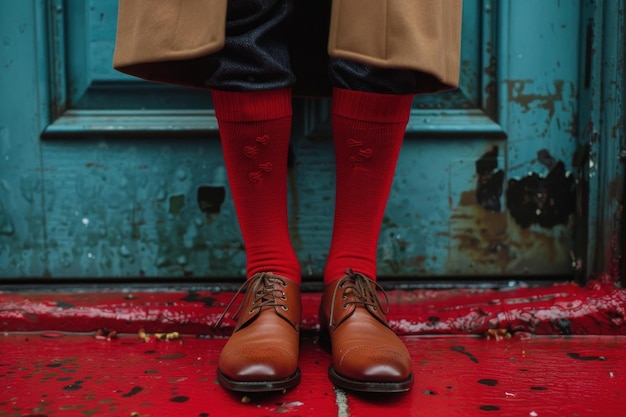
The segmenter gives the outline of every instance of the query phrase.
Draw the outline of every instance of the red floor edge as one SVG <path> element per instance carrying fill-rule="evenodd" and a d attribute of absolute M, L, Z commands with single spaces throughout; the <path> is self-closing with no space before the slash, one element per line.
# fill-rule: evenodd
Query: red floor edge
<path fill-rule="evenodd" d="M 398 395 L 361 395 L 333 387 L 326 376 L 330 357 L 317 343 L 317 310 L 320 293 L 305 293 L 300 367 L 303 375 L 301 385 L 287 392 L 269 395 L 248 395 L 228 393 L 215 382 L 216 359 L 234 323 L 228 316 L 223 328 L 215 329 L 214 324 L 233 294 L 198 291 L 123 291 L 0 292 L 0 416 L 269 416 L 279 414 L 297 416 L 375 416 L 390 413 L 394 416 L 626 416 L 626 330 L 624 325 L 626 293 L 608 277 L 598 277 L 584 287 L 573 284 L 560 284 L 539 288 L 518 288 L 507 290 L 435 290 L 390 291 L 390 323 L 411 351 L 416 382 L 410 393 Z"/>

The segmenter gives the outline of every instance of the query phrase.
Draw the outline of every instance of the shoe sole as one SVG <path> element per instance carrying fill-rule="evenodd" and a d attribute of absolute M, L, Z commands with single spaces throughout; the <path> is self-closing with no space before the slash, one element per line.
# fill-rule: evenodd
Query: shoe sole
<path fill-rule="evenodd" d="M 285 391 L 296 386 L 300 382 L 301 374 L 299 369 L 291 376 L 285 379 L 268 381 L 241 381 L 229 379 L 218 369 L 217 376 L 218 381 L 222 387 L 231 391 L 252 393 L 255 392 L 266 392 Z"/>
<path fill-rule="evenodd" d="M 361 381 L 347 378 L 337 373 L 331 364 L 329 368 L 328 375 L 330 381 L 338 387 L 353 391 L 375 393 L 400 393 L 409 391 L 413 385 L 414 381 L 412 373 L 405 381 L 384 382 L 380 381 Z"/>

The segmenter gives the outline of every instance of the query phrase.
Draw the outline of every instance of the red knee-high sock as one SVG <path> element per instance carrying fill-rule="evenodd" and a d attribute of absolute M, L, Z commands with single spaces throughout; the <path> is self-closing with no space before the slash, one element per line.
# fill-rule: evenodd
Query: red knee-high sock
<path fill-rule="evenodd" d="M 287 203 L 287 161 L 292 119 L 291 88 L 273 90 L 245 92 L 211 91 L 219 127 L 227 175 L 246 250 L 248 278 L 257 272 L 269 272 L 289 278 L 299 283 L 301 279 L 300 266 L 289 237 Z"/>
<path fill-rule="evenodd" d="M 376 251 L 381 226 L 399 154 L 410 112 L 413 95 L 395 95 L 371 93 L 335 88 L 333 91 L 332 118 L 336 163 L 336 189 L 335 212 L 332 242 L 324 274 L 324 283 L 328 284 L 344 276 L 345 269 L 350 268 L 373 279 L 376 277 Z"/>

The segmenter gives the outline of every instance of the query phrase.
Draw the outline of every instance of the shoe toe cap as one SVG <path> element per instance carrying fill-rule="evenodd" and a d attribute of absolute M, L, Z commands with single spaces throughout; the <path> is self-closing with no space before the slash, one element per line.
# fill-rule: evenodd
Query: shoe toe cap
<path fill-rule="evenodd" d="M 374 348 L 371 346 L 362 345 L 358 346 L 354 346 L 346 350 L 340 355 L 340 359 L 335 365 L 336 370 L 345 377 L 357 380 L 372 381 L 400 381 L 408 379 L 412 373 L 410 358 L 407 354 L 394 348 Z"/>
<path fill-rule="evenodd" d="M 286 350 L 274 348 L 270 350 L 256 349 L 236 349 L 229 351 L 229 353 L 221 356 L 218 365 L 221 372 L 225 375 L 235 380 L 244 381 L 251 381 L 274 380 L 282 379 L 293 375 L 297 368 L 297 358 L 293 358 L 291 353 Z"/>

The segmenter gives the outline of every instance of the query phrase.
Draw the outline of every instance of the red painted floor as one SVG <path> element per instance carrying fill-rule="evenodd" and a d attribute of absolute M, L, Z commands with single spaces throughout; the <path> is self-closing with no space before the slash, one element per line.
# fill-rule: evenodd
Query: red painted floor
<path fill-rule="evenodd" d="M 582 288 L 573 284 L 560 284 L 543 288 L 518 288 L 505 291 L 484 290 L 392 291 L 390 321 L 412 352 L 416 384 L 411 393 L 400 395 L 358 395 L 333 388 L 326 376 L 330 357 L 317 344 L 317 309 L 320 293 L 304 293 L 303 338 L 301 356 L 302 383 L 295 389 L 283 394 L 245 396 L 224 391 L 215 381 L 215 363 L 233 323 L 228 319 L 225 328 L 217 330 L 212 327 L 232 294 L 201 291 L 112 290 L 0 292 L 0 369 L 0 417 L 19 416 L 268 416 L 279 414 L 298 416 L 471 416 L 603 416 L 626 416 L 626 328 L 625 324 L 626 292 L 607 280 L 597 280 Z M 183 336 L 168 341 L 155 338 L 154 332 L 178 332 Z"/>
<path fill-rule="evenodd" d="M 91 334 L 13 334 L 0 336 L 2 355 L 0 362 L 0 417 L 25 416 L 267 416 L 277 414 L 300 416 L 376 416 L 390 413 L 394 416 L 563 416 L 580 417 L 593 416 L 614 417 L 626 415 L 626 338 L 622 336 L 543 337 L 520 335 L 498 341 L 469 336 L 407 336 L 403 338 L 412 353 L 416 383 L 411 393 L 399 395 L 361 396 L 334 389 L 325 376 L 330 356 L 318 347 L 315 337 L 304 337 L 301 355 L 302 383 L 295 389 L 283 394 L 245 396 L 226 392 L 215 381 L 216 358 L 226 339 L 185 337 L 179 340 L 146 342 L 135 336 L 124 336 L 116 340 L 97 339 Z"/>
<path fill-rule="evenodd" d="M 609 335 L 626 335 L 626 290 L 617 287 L 609 277 L 601 277 L 584 287 L 567 283 L 538 288 L 525 287 L 500 290 L 459 289 L 443 290 L 396 290 L 388 292 L 391 308 L 387 318 L 396 332 L 403 335 L 468 334 L 483 335 L 495 329 L 503 329 L 511 333 L 528 332 L 541 335 L 568 334 Z M 45 331 L 50 330 L 88 332 L 104 329 L 113 330 L 119 333 L 136 333 L 141 329 L 151 332 L 178 332 L 188 334 L 229 335 L 235 322 L 230 319 L 230 312 L 221 329 L 217 330 L 213 328 L 232 296 L 232 292 L 216 293 L 199 289 L 177 290 L 148 290 L 140 288 L 118 289 L 105 289 L 97 288 L 49 292 L 35 291 L 30 292 L 0 291 L 0 331 Z M 302 295 L 303 310 L 302 329 L 314 331 L 318 329 L 318 310 L 321 294 L 308 292 Z"/>

